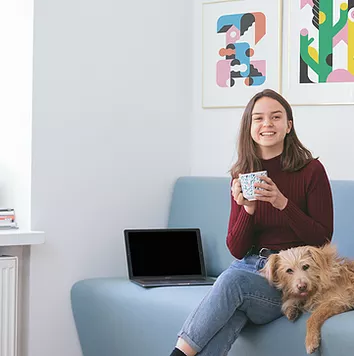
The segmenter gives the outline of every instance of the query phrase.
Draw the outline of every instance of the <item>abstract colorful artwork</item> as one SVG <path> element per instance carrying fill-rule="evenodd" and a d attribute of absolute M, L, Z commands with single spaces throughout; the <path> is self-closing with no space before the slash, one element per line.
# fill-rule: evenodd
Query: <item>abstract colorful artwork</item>
<path fill-rule="evenodd" d="M 339 11 L 339 19 L 334 19 L 335 8 L 334 7 L 335 1 L 331 0 L 301 0 L 300 8 L 307 6 L 312 8 L 312 28 L 313 36 L 317 36 L 317 47 L 312 46 L 316 37 L 309 37 L 309 28 L 303 28 L 300 32 L 300 83 L 316 82 L 320 83 L 333 82 L 354 82 L 354 0 L 346 2 L 342 2 L 338 7 Z M 310 79 L 308 73 L 309 68 L 314 72 L 315 76 L 313 80 Z M 346 63 L 339 62 L 345 51 L 347 52 L 346 59 Z M 340 53 L 335 57 L 336 51 L 338 47 L 342 47 Z M 343 67 L 339 68 L 342 63 Z"/>
<path fill-rule="evenodd" d="M 251 59 L 255 52 L 255 48 L 258 42 L 262 40 L 266 33 L 266 18 L 264 13 L 258 12 L 252 13 L 248 13 L 219 16 L 216 30 L 218 34 L 225 34 L 225 46 L 218 51 L 221 58 L 216 64 L 216 82 L 218 86 L 225 87 L 234 86 L 237 79 L 243 79 L 244 84 L 248 86 L 257 86 L 263 84 L 266 79 L 266 60 L 251 61 Z M 254 38 L 252 42 L 242 40 L 241 37 L 253 27 L 254 25 Z"/>
<path fill-rule="evenodd" d="M 246 105 L 252 95 L 266 87 L 279 90 L 280 72 L 280 32 L 281 28 L 280 5 L 278 0 L 267 1 L 265 5 L 264 0 L 246 0 L 244 1 L 229 1 L 203 4 L 203 107 L 234 107 Z"/>
<path fill-rule="evenodd" d="M 289 52 L 289 70 L 290 74 L 285 93 L 289 92 L 289 100 L 294 104 L 354 104 L 354 0 L 297 0 L 292 2 L 289 9 L 290 23 Z"/>

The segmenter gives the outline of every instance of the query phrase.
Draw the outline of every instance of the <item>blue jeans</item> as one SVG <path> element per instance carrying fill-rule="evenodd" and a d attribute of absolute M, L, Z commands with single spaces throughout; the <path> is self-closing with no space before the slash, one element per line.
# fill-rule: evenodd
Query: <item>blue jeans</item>
<path fill-rule="evenodd" d="M 254 255 L 250 255 L 241 260 L 237 260 L 219 276 L 214 285 L 195 310 L 189 316 L 185 322 L 179 334 L 200 356 L 222 356 L 226 355 L 241 331 L 248 321 L 258 324 L 264 324 L 281 317 L 281 294 L 274 287 L 270 286 L 267 280 L 257 273 L 264 265 L 267 259 Z"/>

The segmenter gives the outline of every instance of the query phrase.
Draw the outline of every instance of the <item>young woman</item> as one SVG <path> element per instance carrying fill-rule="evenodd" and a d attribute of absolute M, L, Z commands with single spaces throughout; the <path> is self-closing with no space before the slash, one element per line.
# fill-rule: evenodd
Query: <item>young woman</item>
<path fill-rule="evenodd" d="M 255 95 L 245 108 L 240 129 L 238 144 L 238 160 L 232 168 L 231 205 L 227 239 L 227 245 L 231 253 L 236 259 L 230 267 L 219 276 L 213 287 L 193 313 L 188 317 L 179 334 L 177 345 L 170 356 L 192 356 L 196 354 L 203 356 L 219 356 L 226 355 L 242 329 L 249 320 L 257 324 L 267 323 L 281 316 L 281 294 L 257 273 L 264 266 L 268 256 L 281 250 L 302 245 L 310 245 L 319 246 L 331 240 L 333 229 L 333 210 L 331 189 L 326 173 L 322 165 L 300 142 L 295 131 L 292 110 L 288 102 L 280 94 L 268 89 Z M 253 172 L 266 169 L 269 177 L 262 177 L 262 183 L 255 183 L 255 187 L 264 189 L 257 190 L 257 201 L 248 201 L 243 197 L 238 177 L 240 173 Z"/>

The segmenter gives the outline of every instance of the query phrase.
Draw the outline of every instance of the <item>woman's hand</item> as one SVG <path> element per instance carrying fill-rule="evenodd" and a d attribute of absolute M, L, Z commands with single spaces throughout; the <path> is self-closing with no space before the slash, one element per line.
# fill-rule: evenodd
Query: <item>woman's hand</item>
<path fill-rule="evenodd" d="M 288 200 L 279 190 L 275 183 L 272 180 L 272 179 L 266 176 L 262 176 L 261 179 L 264 182 L 260 183 L 256 183 L 253 185 L 257 188 L 263 188 L 263 190 L 257 190 L 255 196 L 257 200 L 271 203 L 273 207 L 278 208 L 276 209 L 283 210 L 287 206 Z"/>
<path fill-rule="evenodd" d="M 251 215 L 253 215 L 255 211 L 256 205 L 256 201 L 249 201 L 243 197 L 241 186 L 239 179 L 234 178 L 232 182 L 231 189 L 232 195 L 237 204 L 243 206 L 247 213 Z"/>

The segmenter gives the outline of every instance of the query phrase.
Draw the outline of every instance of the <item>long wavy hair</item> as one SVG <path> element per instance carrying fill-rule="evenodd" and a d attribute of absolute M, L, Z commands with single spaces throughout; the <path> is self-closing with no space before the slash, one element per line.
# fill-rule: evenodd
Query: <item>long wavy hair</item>
<path fill-rule="evenodd" d="M 292 172 L 299 170 L 305 166 L 309 162 L 314 159 L 310 151 L 301 143 L 296 134 L 292 110 L 290 105 L 285 98 L 276 92 L 270 89 L 266 89 L 261 92 L 257 93 L 248 103 L 243 114 L 239 133 L 237 153 L 238 151 L 238 158 L 235 164 L 231 167 L 230 171 L 233 178 L 238 178 L 239 173 L 243 173 L 254 172 L 262 169 L 261 161 L 257 154 L 257 145 L 251 137 L 252 112 L 256 101 L 263 97 L 267 97 L 278 101 L 285 109 L 288 121 L 292 121 L 291 131 L 285 136 L 284 143 L 284 148 L 281 157 L 281 162 L 282 170 Z"/>

